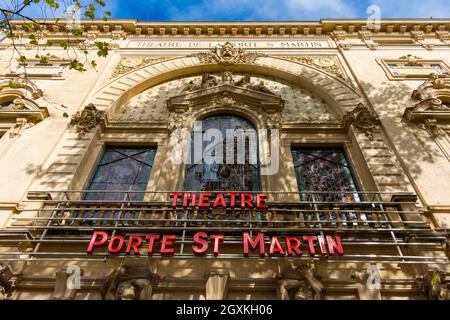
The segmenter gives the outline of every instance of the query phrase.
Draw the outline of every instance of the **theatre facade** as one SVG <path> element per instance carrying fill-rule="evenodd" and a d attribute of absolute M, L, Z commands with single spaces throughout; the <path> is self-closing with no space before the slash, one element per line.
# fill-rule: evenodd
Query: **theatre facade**
<path fill-rule="evenodd" d="M 12 21 L 17 38 L 14 45 L 27 60 L 12 56 L 13 44 L 7 37 L 0 44 L 0 299 L 33 299 L 187 299 L 198 300 L 271 299 L 294 300 L 349 299 L 356 300 L 449 299 L 450 295 L 450 20 L 426 20 L 385 20 L 377 29 L 368 28 L 365 20 L 324 20 L 313 22 L 141 22 L 134 20 L 82 21 L 82 36 L 69 36 L 64 23 L 51 21 L 45 27 Z M 71 54 L 62 45 L 82 44 L 96 67 L 80 72 L 70 68 Z M 109 55 L 97 58 L 95 41 L 108 41 Z"/>

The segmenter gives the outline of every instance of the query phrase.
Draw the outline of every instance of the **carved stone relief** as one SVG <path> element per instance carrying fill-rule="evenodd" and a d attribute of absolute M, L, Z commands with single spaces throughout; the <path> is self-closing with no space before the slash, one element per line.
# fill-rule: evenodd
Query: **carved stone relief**
<path fill-rule="evenodd" d="M 35 125 L 32 123 L 28 123 L 26 118 L 18 118 L 17 117 L 16 122 L 13 126 L 9 131 L 9 136 L 11 139 L 20 136 L 23 132 L 24 130 L 33 126 Z"/>
<path fill-rule="evenodd" d="M 440 75 L 442 75 L 450 71 L 449 66 L 442 60 L 427 60 L 420 57 L 409 54 L 400 57 L 397 59 L 377 59 L 378 64 L 382 67 L 389 79 L 393 80 L 416 79 L 426 79 L 431 72 Z"/>
<path fill-rule="evenodd" d="M 158 276 L 150 272 L 146 266 L 122 266 L 115 269 L 106 280 L 102 288 L 101 293 L 102 299 L 107 300 L 152 300 L 152 287 L 158 280 Z"/>
<path fill-rule="evenodd" d="M 167 121 L 169 117 L 169 113 L 167 109 L 167 100 L 171 97 L 207 88 L 224 83 L 229 83 L 241 87 L 273 95 L 280 96 L 285 102 L 284 108 L 281 114 L 281 121 L 294 122 L 337 122 L 337 116 L 333 110 L 320 98 L 314 94 L 302 88 L 297 87 L 290 83 L 270 77 L 254 76 L 242 74 L 232 74 L 232 82 L 230 83 L 228 78 L 222 80 L 222 74 L 206 74 L 202 76 L 193 76 L 175 80 L 158 85 L 151 88 L 130 99 L 127 103 L 120 107 L 113 117 L 113 121 L 128 121 L 132 122 L 139 121 Z M 222 96 L 215 98 L 221 100 L 214 102 L 228 105 L 232 104 L 232 97 Z M 174 118 L 169 121 L 173 122 Z"/>
<path fill-rule="evenodd" d="M 11 291 L 12 287 L 11 281 L 10 280 L 13 275 L 13 271 L 9 265 L 6 265 L 0 264 L 0 300 L 6 300 L 7 298 L 7 294 Z"/>
<path fill-rule="evenodd" d="M 377 127 L 380 123 L 378 116 L 374 113 L 369 110 L 368 107 L 361 103 L 360 102 L 355 109 L 344 116 L 344 122 L 346 127 L 352 126 L 357 130 L 362 131 L 367 137 L 372 142 L 374 138 L 373 136 L 373 132 Z"/>
<path fill-rule="evenodd" d="M 111 80 L 136 69 L 143 67 L 147 65 L 153 64 L 164 61 L 175 57 L 168 57 L 160 56 L 158 57 L 122 57 L 121 59 L 113 71 L 111 75 Z"/>
<path fill-rule="evenodd" d="M 339 63 L 338 58 L 334 56 L 282 56 L 281 58 L 300 63 L 311 66 L 331 74 L 342 79 L 346 80 L 345 74 Z"/>
<path fill-rule="evenodd" d="M 426 81 L 413 91 L 412 98 L 419 101 L 417 104 L 412 107 L 406 108 L 403 117 L 407 122 L 416 123 L 420 129 L 421 128 L 429 132 L 432 137 L 437 137 L 443 135 L 443 131 L 439 127 L 439 123 L 442 121 L 447 122 L 450 118 L 450 108 L 448 103 L 444 103 L 443 98 L 450 99 L 450 74 L 439 75 L 435 73 L 431 73 Z"/>
<path fill-rule="evenodd" d="M 83 136 L 90 130 L 97 126 L 104 117 L 104 111 L 97 110 L 97 108 L 91 103 L 86 106 L 83 110 L 79 111 L 71 117 L 70 126 L 75 126 L 79 137 Z"/>
<path fill-rule="evenodd" d="M 248 52 L 241 48 L 234 47 L 234 45 L 227 41 L 224 45 L 218 46 L 210 51 L 207 52 L 195 53 L 189 56 L 195 57 L 199 59 L 201 63 L 205 63 L 218 64 L 222 66 L 225 70 L 229 70 L 235 65 L 240 63 L 245 64 L 251 64 L 255 62 L 258 57 L 267 56 L 261 53 L 253 52 Z"/>
<path fill-rule="evenodd" d="M 285 271 L 286 274 L 279 280 L 278 287 L 278 295 L 281 300 L 320 300 L 324 299 L 325 292 L 324 287 L 320 280 L 316 276 L 312 265 L 307 263 L 298 266 L 296 265 L 291 265 L 289 269 Z"/>

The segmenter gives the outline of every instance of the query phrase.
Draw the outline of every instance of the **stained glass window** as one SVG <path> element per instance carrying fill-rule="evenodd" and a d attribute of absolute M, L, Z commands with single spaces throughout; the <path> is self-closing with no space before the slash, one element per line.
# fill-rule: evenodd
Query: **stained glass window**
<path fill-rule="evenodd" d="M 309 149 L 293 148 L 292 152 L 299 191 L 302 192 L 323 192 L 325 193 L 309 194 L 301 193 L 302 200 L 327 201 L 335 201 L 339 202 L 344 201 L 359 201 L 359 197 L 357 193 L 357 187 L 347 160 L 345 155 L 342 149 L 334 148 Z M 312 199 L 307 197 L 314 197 Z"/>
<path fill-rule="evenodd" d="M 99 163 L 87 190 L 96 190 L 145 191 L 148 181 L 156 152 L 156 148 L 124 147 L 107 147 Z M 84 198 L 87 200 L 124 200 L 126 195 L 124 192 L 112 192 L 108 193 L 98 192 L 87 192 Z M 129 200 L 134 200 L 138 201 L 143 199 L 145 193 L 129 193 Z"/>
<path fill-rule="evenodd" d="M 223 140 L 223 159 L 222 163 L 217 163 L 207 164 L 203 157 L 201 162 L 187 165 L 185 183 L 185 190 L 198 191 L 255 191 L 260 190 L 259 167 L 258 157 L 257 134 L 255 127 L 247 120 L 237 116 L 231 115 L 214 115 L 201 120 L 202 132 L 203 135 L 208 129 L 216 129 L 222 134 Z M 238 130 L 242 129 L 245 134 L 231 137 L 233 141 L 227 140 L 227 130 Z M 233 163 L 228 163 L 227 158 L 227 152 L 233 152 L 234 158 Z M 205 149 L 213 140 L 202 141 L 202 154 Z M 243 145 L 243 161 L 239 161 L 238 152 Z M 194 139 L 192 139 L 191 155 L 194 161 Z M 254 143 L 249 142 L 252 138 Z"/>

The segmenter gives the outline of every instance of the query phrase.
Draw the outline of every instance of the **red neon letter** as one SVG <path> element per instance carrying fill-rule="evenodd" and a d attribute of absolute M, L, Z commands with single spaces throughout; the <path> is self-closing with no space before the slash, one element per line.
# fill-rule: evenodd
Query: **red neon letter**
<path fill-rule="evenodd" d="M 244 256 L 248 256 L 249 252 L 249 244 L 253 250 L 254 249 L 259 245 L 260 256 L 264 256 L 265 254 L 264 241 L 264 234 L 260 232 L 261 233 L 258 233 L 254 241 L 253 240 L 250 236 L 248 232 L 244 232 L 243 235 L 243 242 Z"/>
<path fill-rule="evenodd" d="M 107 232 L 101 231 L 94 231 L 88 246 L 87 251 L 88 254 L 92 254 L 94 247 L 98 247 L 103 245 L 107 242 L 108 234 Z"/>
<path fill-rule="evenodd" d="M 319 246 L 321 253 L 322 256 L 326 256 L 325 244 L 325 240 L 323 236 L 317 236 L 318 240 Z"/>
<path fill-rule="evenodd" d="M 152 255 L 153 253 L 154 246 L 155 240 L 157 240 L 161 237 L 158 235 L 147 235 L 146 238 L 149 242 L 148 248 L 147 253 L 148 251 L 148 255 Z"/>
<path fill-rule="evenodd" d="M 130 254 L 132 248 L 135 254 L 139 255 L 139 247 L 141 246 L 142 242 L 142 237 L 140 236 L 130 236 L 127 247 L 125 252 L 126 254 Z M 134 242 L 136 243 L 133 243 Z"/>
<path fill-rule="evenodd" d="M 245 193 L 241 194 L 241 207 L 243 208 L 247 207 L 246 206 L 250 208 L 254 206 L 252 205 L 253 195 L 248 193 Z"/>
<path fill-rule="evenodd" d="M 194 236 L 194 245 L 192 246 L 193 250 L 196 255 L 203 255 L 207 252 L 208 246 L 208 244 L 206 240 L 207 236 L 208 235 L 204 232 L 197 232 Z"/>
<path fill-rule="evenodd" d="M 326 239 L 328 246 L 329 255 L 332 256 L 334 255 L 336 249 L 337 254 L 341 257 L 344 253 L 343 247 L 341 241 L 340 236 L 335 236 L 335 240 L 333 240 L 333 237 L 327 234 Z"/>
<path fill-rule="evenodd" d="M 191 206 L 194 207 L 195 207 L 196 195 L 195 193 L 191 195 L 188 193 L 184 193 L 183 200 L 183 207 L 188 207 L 188 200 L 192 201 L 191 202 Z"/>
<path fill-rule="evenodd" d="M 315 252 L 314 241 L 318 240 L 316 236 L 303 236 L 303 240 L 308 242 L 308 248 L 310 256 L 314 256 L 316 254 Z"/>
<path fill-rule="evenodd" d="M 201 193 L 199 199 L 199 207 L 210 207 L 209 198 L 211 195 L 211 193 L 209 192 L 204 192 L 206 193 Z"/>
<path fill-rule="evenodd" d="M 298 256 L 302 256 L 302 253 L 300 249 L 299 248 L 300 244 L 300 240 L 296 237 L 286 237 L 286 246 L 287 254 L 288 256 L 292 256 L 292 249 Z M 294 244 L 291 243 L 293 242 Z"/>
<path fill-rule="evenodd" d="M 271 242 L 270 248 L 269 251 L 269 255 L 271 255 L 271 257 L 274 253 L 278 253 L 281 255 L 285 255 L 284 251 L 279 241 L 277 236 L 273 236 Z"/>
<path fill-rule="evenodd" d="M 172 205 L 172 207 L 176 207 L 177 205 L 178 197 L 181 196 L 181 193 L 174 192 L 170 192 L 169 194 L 170 198 L 173 198 Z"/>
<path fill-rule="evenodd" d="M 224 196 L 222 193 L 219 193 L 216 198 L 213 204 L 213 208 L 215 208 L 219 206 L 219 202 L 220 204 L 223 208 L 224 208 L 228 207 L 227 206 Z"/>
<path fill-rule="evenodd" d="M 237 193 L 227 193 L 227 194 L 230 198 L 230 207 L 233 208 L 235 207 L 235 199 L 237 195 Z"/>
<path fill-rule="evenodd" d="M 111 253 L 117 253 L 121 251 L 124 243 L 124 237 L 119 235 L 118 235 L 111 238 L 108 247 L 108 251 Z M 116 247 L 114 247 L 114 243 L 117 239 L 118 241 L 118 243 Z"/>
<path fill-rule="evenodd" d="M 256 197 L 256 207 L 262 209 L 264 208 L 268 208 L 268 204 L 264 202 L 267 200 L 267 194 L 257 194 Z"/>
<path fill-rule="evenodd" d="M 215 256 L 218 256 L 220 252 L 220 241 L 223 241 L 224 239 L 224 235 L 211 235 L 210 237 L 214 244 L 213 247 L 213 252 Z"/>
<path fill-rule="evenodd" d="M 161 250 L 160 248 L 161 254 L 162 255 L 171 255 L 174 253 L 174 249 L 173 247 L 169 247 L 173 245 L 176 238 L 176 235 L 163 235 L 161 245 Z"/>

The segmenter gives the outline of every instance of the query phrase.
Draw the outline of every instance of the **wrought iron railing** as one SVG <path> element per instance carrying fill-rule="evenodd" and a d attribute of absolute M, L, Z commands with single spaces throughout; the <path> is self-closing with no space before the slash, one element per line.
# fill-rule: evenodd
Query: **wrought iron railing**
<path fill-rule="evenodd" d="M 291 259 L 326 259 L 330 262 L 381 263 L 419 264 L 424 263 L 449 264 L 447 257 L 417 253 L 418 248 L 426 248 L 423 252 L 439 250 L 447 239 L 446 234 L 435 230 L 426 212 L 420 212 L 415 209 L 415 196 L 407 193 L 351 192 L 309 192 L 304 194 L 284 192 L 263 192 L 268 194 L 268 208 L 241 208 L 238 201 L 233 208 L 214 208 L 171 206 L 167 192 L 99 191 L 62 191 L 48 191 L 29 194 L 29 200 L 24 201 L 19 213 L 13 216 L 8 227 L 0 231 L 0 261 L 23 260 L 96 260 L 124 258 L 149 258 L 144 254 L 133 256 L 97 251 L 90 255 L 86 255 L 86 247 L 94 230 L 108 231 L 112 234 L 135 235 L 154 233 L 173 233 L 178 235 L 176 253 L 172 258 L 196 258 L 192 253 L 188 253 L 187 246 L 192 244 L 193 234 L 197 231 L 226 234 L 228 246 L 219 257 L 208 255 L 202 258 L 245 258 L 233 246 L 238 246 L 242 237 L 242 231 L 263 232 L 267 235 L 326 234 L 340 235 L 347 252 L 343 257 L 289 257 Z M 121 200 L 83 200 L 86 192 L 119 193 Z M 135 202 L 136 193 L 144 200 Z M 287 259 L 288 257 L 269 257 L 272 259 Z M 152 258 L 165 258 L 155 253 Z M 256 255 L 248 258 L 262 258 Z"/>

